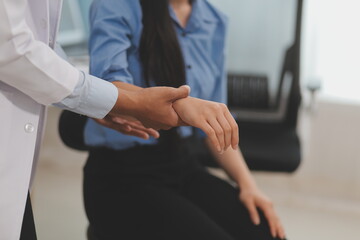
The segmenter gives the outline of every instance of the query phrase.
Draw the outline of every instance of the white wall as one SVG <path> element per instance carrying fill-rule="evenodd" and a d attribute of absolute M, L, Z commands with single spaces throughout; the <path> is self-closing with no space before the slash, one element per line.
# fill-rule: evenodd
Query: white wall
<path fill-rule="evenodd" d="M 304 19 L 303 58 L 302 64 L 303 70 L 302 75 L 305 83 L 314 78 L 318 78 L 322 80 L 322 96 L 333 101 L 352 102 L 360 102 L 360 29 L 359 25 L 360 21 L 360 0 L 355 0 L 305 0 Z"/>
<path fill-rule="evenodd" d="M 245 74 L 267 75 L 270 81 L 269 88 L 270 97 L 274 97 L 277 91 L 285 52 L 294 40 L 296 13 L 296 0 L 209 0 L 212 3 L 228 16 L 229 20 L 227 65 L 230 72 Z"/>

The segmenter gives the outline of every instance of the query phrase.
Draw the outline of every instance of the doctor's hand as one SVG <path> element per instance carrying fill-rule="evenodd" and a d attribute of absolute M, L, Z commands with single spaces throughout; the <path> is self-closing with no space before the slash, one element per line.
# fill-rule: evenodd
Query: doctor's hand
<path fill-rule="evenodd" d="M 271 235 L 275 238 L 277 237 L 281 239 L 285 239 L 285 232 L 281 222 L 279 218 L 276 213 L 272 203 L 270 199 L 265 195 L 256 187 L 250 187 L 248 188 L 241 188 L 241 191 L 239 197 L 240 200 L 245 206 L 248 209 L 252 222 L 256 225 L 260 224 L 260 217 L 258 211 L 259 208 L 263 212 L 268 223 L 270 229 Z"/>
<path fill-rule="evenodd" d="M 111 116 L 107 115 L 104 119 L 92 119 L 94 120 L 99 124 L 104 126 L 115 130 L 124 134 L 138 137 L 144 139 L 149 139 L 150 137 L 151 136 L 155 138 L 159 138 L 159 134 L 156 130 L 149 128 L 144 127 L 142 123 L 139 121 L 135 119 L 130 119 L 129 117 L 125 117 Z"/>
<path fill-rule="evenodd" d="M 183 86 L 178 88 L 166 87 L 135 88 L 133 89 L 119 87 L 119 83 L 112 83 L 118 87 L 119 95 L 118 99 L 112 110 L 108 115 L 114 117 L 124 115 L 133 117 L 140 121 L 145 127 L 152 128 L 157 130 L 162 129 L 166 130 L 183 124 L 178 115 L 172 107 L 173 103 L 177 100 L 188 97 L 191 89 L 187 86 Z"/>
<path fill-rule="evenodd" d="M 226 105 L 224 104 L 198 99 L 199 98 L 188 97 L 174 102 L 173 107 L 181 119 L 184 123 L 201 129 L 206 133 L 210 141 L 218 152 L 223 152 L 230 146 L 236 149 L 239 141 L 238 126 L 236 122 L 230 113 Z"/>

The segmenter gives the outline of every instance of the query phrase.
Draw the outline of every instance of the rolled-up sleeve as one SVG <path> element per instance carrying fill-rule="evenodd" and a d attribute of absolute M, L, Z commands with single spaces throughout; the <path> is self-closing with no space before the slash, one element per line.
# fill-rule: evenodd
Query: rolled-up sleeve
<path fill-rule="evenodd" d="M 212 100 L 218 102 L 222 103 L 227 104 L 227 77 L 226 54 L 227 50 L 226 48 L 228 21 L 227 17 L 221 14 L 219 17 L 221 21 L 219 21 L 216 33 L 216 42 L 214 51 L 213 56 L 217 65 L 220 66 L 219 71 L 219 75 L 216 79 L 216 85 L 215 90 L 212 97 Z"/>
<path fill-rule="evenodd" d="M 127 13 L 126 9 L 132 9 L 129 5 L 133 4 L 132 1 L 98 1 L 93 2 L 90 13 L 90 21 L 91 33 L 89 45 L 90 53 L 90 73 L 98 77 L 110 81 L 121 81 L 133 84 L 133 78 L 128 69 L 128 60 L 127 51 L 132 45 L 131 40 L 132 34 L 128 16 L 121 15 L 117 9 L 121 8 L 123 13 Z"/>

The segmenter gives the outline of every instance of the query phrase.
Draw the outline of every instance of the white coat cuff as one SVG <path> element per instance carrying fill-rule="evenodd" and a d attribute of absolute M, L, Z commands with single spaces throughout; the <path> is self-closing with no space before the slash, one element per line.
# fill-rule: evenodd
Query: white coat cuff
<path fill-rule="evenodd" d="M 91 117 L 100 119 L 105 117 L 111 110 L 114 106 L 117 100 L 118 96 L 118 91 L 116 87 L 111 83 L 95 77 L 91 75 L 81 72 L 79 81 L 72 94 L 61 101 L 61 102 L 54 104 L 55 106 L 75 112 L 84 115 Z"/>

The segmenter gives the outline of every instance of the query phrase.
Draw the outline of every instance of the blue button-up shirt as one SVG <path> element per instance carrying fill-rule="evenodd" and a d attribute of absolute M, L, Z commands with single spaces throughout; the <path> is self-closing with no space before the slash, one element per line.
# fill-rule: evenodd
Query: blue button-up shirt
<path fill-rule="evenodd" d="M 139 56 L 139 47 L 142 30 L 142 10 L 139 0 L 95 0 L 92 5 L 90 15 L 91 32 L 90 43 L 90 73 L 98 77 L 110 81 L 122 81 L 146 88 Z M 194 0 L 191 15 L 185 28 L 182 27 L 171 7 L 169 9 L 183 54 L 186 68 L 186 82 L 192 89 L 191 96 L 213 101 L 225 103 L 227 98 L 226 93 L 225 58 L 224 54 L 226 29 L 226 17 L 205 0 Z M 125 135 L 97 124 L 94 120 L 89 120 L 85 129 L 85 143 L 91 146 L 105 146 L 115 149 L 124 149 L 141 144 L 154 144 L 158 141 L 153 138 L 147 140 Z M 191 135 L 193 130 L 189 127 L 179 127 L 179 134 L 184 137 Z"/>

